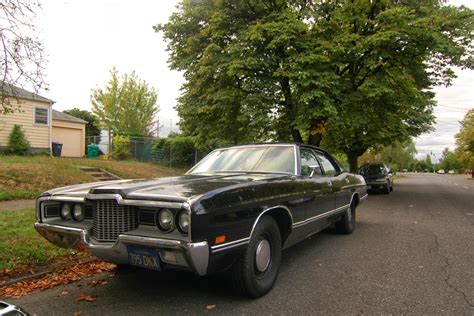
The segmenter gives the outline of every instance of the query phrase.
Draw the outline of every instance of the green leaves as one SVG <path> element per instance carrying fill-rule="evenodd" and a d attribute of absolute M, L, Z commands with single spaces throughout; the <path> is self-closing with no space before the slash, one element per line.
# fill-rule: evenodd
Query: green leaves
<path fill-rule="evenodd" d="M 116 135 L 139 136 L 150 136 L 154 117 L 160 109 L 156 106 L 157 96 L 155 90 L 144 81 L 139 79 L 134 72 L 124 75 L 119 79 L 117 70 L 115 68 L 110 71 L 112 77 L 104 89 L 93 89 L 91 97 L 91 102 L 93 106 L 92 112 L 99 117 L 100 122 L 103 127 L 111 131 Z"/>
<path fill-rule="evenodd" d="M 396 140 L 403 141 L 429 130 L 433 120 L 434 95 L 429 91 L 434 85 L 449 84 L 453 77 L 452 66 L 472 67 L 473 10 L 443 5 L 440 1 L 423 2 L 415 1 L 394 2 L 389 0 L 365 1 L 310 2 L 306 1 L 204 0 L 200 1 L 183 1 L 178 12 L 172 15 L 168 23 L 156 26 L 155 30 L 162 31 L 171 54 L 170 65 L 173 69 L 183 70 L 186 81 L 176 109 L 181 118 L 180 127 L 185 134 L 194 136 L 199 145 L 214 143 L 239 143 L 261 141 L 304 141 L 317 145 L 321 142 L 335 151 L 345 152 L 352 161 L 370 147 L 391 144 Z"/>

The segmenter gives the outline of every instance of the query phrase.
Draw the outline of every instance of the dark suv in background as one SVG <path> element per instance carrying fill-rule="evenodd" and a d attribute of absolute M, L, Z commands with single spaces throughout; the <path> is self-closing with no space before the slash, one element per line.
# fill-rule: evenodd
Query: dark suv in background
<path fill-rule="evenodd" d="M 359 169 L 359 173 L 363 176 L 367 184 L 367 190 L 376 190 L 381 191 L 387 194 L 393 191 L 393 173 L 385 164 L 381 163 L 369 163 L 364 165 Z"/>

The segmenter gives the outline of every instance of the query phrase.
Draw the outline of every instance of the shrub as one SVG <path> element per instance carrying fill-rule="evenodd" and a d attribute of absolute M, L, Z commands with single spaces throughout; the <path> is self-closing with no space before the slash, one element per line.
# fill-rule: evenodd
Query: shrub
<path fill-rule="evenodd" d="M 13 129 L 9 136 L 9 141 L 6 153 L 17 155 L 24 155 L 28 154 L 30 147 L 30 145 L 24 134 L 24 133 L 20 125 L 14 125 Z"/>
<path fill-rule="evenodd" d="M 129 151 L 130 141 L 129 137 L 125 136 L 114 136 L 113 139 L 113 149 L 111 155 L 112 159 L 117 160 L 124 160 L 129 158 L 130 156 Z"/>
<path fill-rule="evenodd" d="M 195 157 L 195 153 L 194 138 L 187 136 L 176 136 L 172 137 L 164 138 L 158 140 L 154 148 L 154 150 L 162 153 L 159 161 L 163 163 L 171 165 L 173 167 L 191 167 L 194 163 Z"/>

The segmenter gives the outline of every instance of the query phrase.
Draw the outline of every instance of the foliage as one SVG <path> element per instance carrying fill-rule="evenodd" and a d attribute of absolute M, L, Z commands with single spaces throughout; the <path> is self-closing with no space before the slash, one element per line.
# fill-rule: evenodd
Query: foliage
<path fill-rule="evenodd" d="M 461 169 L 462 167 L 457 158 L 454 152 L 450 151 L 449 152 L 449 148 L 445 148 L 443 151 L 441 159 L 437 169 L 444 169 L 447 173 L 450 169 L 451 170 L 458 172 L 462 171 Z"/>
<path fill-rule="evenodd" d="M 190 167 L 195 164 L 195 159 L 196 149 L 194 145 L 194 141 L 193 137 L 178 135 L 174 135 L 176 136 L 166 138 L 162 138 L 157 141 L 155 145 L 155 150 L 161 151 L 163 156 L 162 163 L 168 164 L 174 167 Z"/>
<path fill-rule="evenodd" d="M 0 2 L 0 108 L 0 114 L 4 114 L 19 110 L 10 101 L 9 96 L 15 97 L 16 93 L 10 87 L 26 84 L 33 86 L 35 92 L 47 89 L 47 86 L 44 80 L 44 69 L 45 63 L 44 48 L 40 41 L 35 35 L 35 27 L 36 13 L 42 9 L 39 1 L 33 0 L 9 0 Z"/>
<path fill-rule="evenodd" d="M 442 1 L 319 1 L 271 0 L 197 1 L 184 0 L 167 23 L 155 26 L 155 30 L 163 32 L 168 44 L 171 68 L 183 71 L 186 81 L 176 109 L 181 118 L 180 127 L 184 134 L 194 136 L 198 145 L 213 142 L 241 143 L 266 140 L 307 142 L 318 146 L 325 137 L 324 147 L 347 154 L 351 170 L 357 169 L 357 157 L 371 147 L 392 144 L 396 139 L 402 142 L 429 130 L 433 119 L 432 111 L 434 94 L 428 89 L 438 84 L 449 84 L 454 76 L 451 66 L 471 67 L 473 10 L 442 5 Z"/>
<path fill-rule="evenodd" d="M 130 149 L 130 138 L 126 136 L 122 136 L 118 135 L 113 137 L 113 149 L 111 155 L 112 159 L 117 160 L 125 160 L 129 158 L 130 156 L 129 147 Z"/>
<path fill-rule="evenodd" d="M 456 142 L 456 153 L 460 163 L 465 168 L 470 169 L 474 169 L 474 109 L 472 109 L 467 112 L 465 116 L 461 122 L 461 127 L 459 133 L 455 134 Z"/>
<path fill-rule="evenodd" d="M 63 111 L 65 113 L 73 116 L 83 120 L 87 122 L 85 129 L 86 137 L 89 136 L 99 136 L 100 134 L 99 122 L 98 117 L 89 111 L 76 108 L 71 109 Z"/>
<path fill-rule="evenodd" d="M 29 153 L 30 145 L 20 125 L 15 124 L 9 136 L 9 142 L 6 151 L 8 154 L 19 155 L 26 155 Z"/>
<path fill-rule="evenodd" d="M 380 146 L 375 148 L 371 148 L 368 150 L 361 156 L 358 159 L 359 164 L 363 163 L 372 162 L 382 162 L 386 164 L 393 170 L 397 171 L 405 169 L 410 169 L 415 162 L 414 156 L 416 153 L 416 149 L 413 142 L 410 138 L 408 141 L 402 143 L 398 141 L 396 141 L 392 144 L 388 146 Z"/>
<path fill-rule="evenodd" d="M 147 136 L 151 135 L 153 127 L 154 117 L 159 110 L 156 104 L 157 98 L 157 92 L 144 81 L 138 78 L 134 71 L 130 74 L 126 74 L 119 78 L 118 72 L 115 68 L 110 71 L 112 77 L 104 89 L 97 88 L 92 91 L 91 100 L 93 107 L 92 112 L 98 117 L 101 124 L 104 128 L 110 131 L 115 135 L 140 136 Z"/>

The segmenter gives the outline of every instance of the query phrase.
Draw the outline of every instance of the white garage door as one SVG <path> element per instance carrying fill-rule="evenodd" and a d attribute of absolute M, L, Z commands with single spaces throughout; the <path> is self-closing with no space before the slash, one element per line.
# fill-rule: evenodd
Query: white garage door
<path fill-rule="evenodd" d="M 61 157 L 81 157 L 81 130 L 61 127 L 54 127 L 53 125 L 52 132 L 52 142 L 58 142 L 63 143 Z"/>

